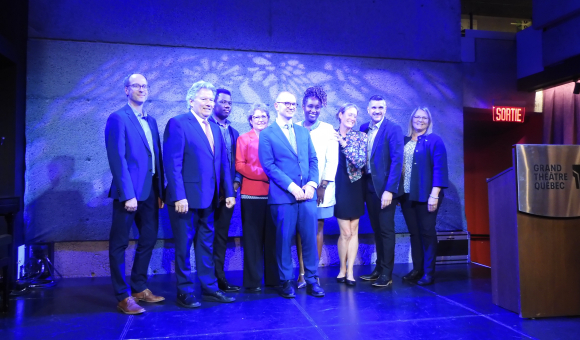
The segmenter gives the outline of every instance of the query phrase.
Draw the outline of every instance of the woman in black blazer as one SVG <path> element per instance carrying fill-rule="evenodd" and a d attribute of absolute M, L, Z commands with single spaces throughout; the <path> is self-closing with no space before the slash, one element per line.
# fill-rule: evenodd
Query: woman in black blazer
<path fill-rule="evenodd" d="M 437 215 L 443 196 L 443 188 L 448 188 L 448 173 L 447 156 L 445 146 L 441 138 L 432 132 L 433 127 L 432 116 L 427 107 L 418 107 L 413 112 L 410 118 L 407 135 L 405 139 L 403 170 L 400 185 L 400 191 L 404 192 L 400 199 L 402 210 L 411 238 L 411 252 L 413 264 L 413 270 L 403 277 L 404 281 L 415 282 L 420 285 L 432 285 L 435 268 L 437 237 L 435 228 Z"/>

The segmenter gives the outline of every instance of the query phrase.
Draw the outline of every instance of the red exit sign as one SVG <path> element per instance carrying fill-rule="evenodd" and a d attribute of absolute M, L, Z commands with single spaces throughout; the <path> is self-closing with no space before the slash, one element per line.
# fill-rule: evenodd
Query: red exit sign
<path fill-rule="evenodd" d="M 525 114 L 525 107 L 498 106 L 493 106 L 493 121 L 504 122 L 516 122 L 523 123 Z"/>

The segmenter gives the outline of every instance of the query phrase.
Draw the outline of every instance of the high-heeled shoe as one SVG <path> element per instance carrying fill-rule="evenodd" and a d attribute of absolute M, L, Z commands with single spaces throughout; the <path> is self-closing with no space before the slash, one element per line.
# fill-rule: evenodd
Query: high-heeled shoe
<path fill-rule="evenodd" d="M 300 289 L 306 287 L 306 282 L 304 278 L 304 274 L 302 273 L 301 275 L 300 273 L 297 282 L 297 289 Z"/>
<path fill-rule="evenodd" d="M 337 283 L 345 283 L 346 281 L 346 277 L 337 277 L 336 279 Z"/>
<path fill-rule="evenodd" d="M 356 286 L 356 281 L 352 280 L 351 280 L 346 279 L 345 282 L 346 280 L 346 285 L 349 286 Z"/>

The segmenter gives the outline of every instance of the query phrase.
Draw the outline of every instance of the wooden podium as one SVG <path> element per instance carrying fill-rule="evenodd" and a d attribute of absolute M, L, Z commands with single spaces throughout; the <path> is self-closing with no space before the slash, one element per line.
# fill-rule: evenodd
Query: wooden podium
<path fill-rule="evenodd" d="M 580 173 L 580 146 L 546 145 L 514 145 L 514 166 L 488 180 L 492 283 L 492 298 L 494 304 L 517 313 L 523 318 L 580 315 Z"/>

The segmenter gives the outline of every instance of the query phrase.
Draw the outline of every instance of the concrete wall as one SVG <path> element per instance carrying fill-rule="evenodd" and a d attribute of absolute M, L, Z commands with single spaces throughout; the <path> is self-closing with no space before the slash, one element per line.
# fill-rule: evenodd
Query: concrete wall
<path fill-rule="evenodd" d="M 417 0 L 403 1 L 380 1 L 370 0 L 348 1 L 322 0 L 314 2 L 303 0 L 290 1 L 276 0 L 251 0 L 247 1 L 221 0 L 206 2 L 187 0 L 160 1 L 148 0 L 89 0 L 85 1 L 61 0 L 57 2 L 46 0 L 30 0 L 30 37 L 64 40 L 110 42 L 159 46 L 187 46 L 213 49 L 244 50 L 308 54 L 355 56 L 459 62 L 459 38 L 460 0 L 441 0 L 434 2 Z"/>
<path fill-rule="evenodd" d="M 170 118 L 186 110 L 185 93 L 194 81 L 203 79 L 232 90 L 234 107 L 231 117 L 234 127 L 243 133 L 249 130 L 245 115 L 251 103 L 259 101 L 271 105 L 278 91 L 289 90 L 300 96 L 307 87 L 321 84 L 329 95 L 329 104 L 320 118 L 336 126 L 335 111 L 344 102 L 354 102 L 364 108 L 370 95 L 381 94 L 387 97 L 388 117 L 405 127 L 412 109 L 417 105 L 428 105 L 434 115 L 435 132 L 442 135 L 448 149 L 451 183 L 439 215 L 438 230 L 466 230 L 463 207 L 462 82 L 459 48 L 459 19 L 458 2 L 450 1 L 437 6 L 415 2 L 376 5 L 369 1 L 353 5 L 322 2 L 318 7 L 327 5 L 330 14 L 312 10 L 310 3 L 300 1 L 290 9 L 278 1 L 251 3 L 242 8 L 234 2 L 216 2 L 203 16 L 196 10 L 202 6 L 196 3 L 172 2 L 171 10 L 157 4 L 132 1 L 119 4 L 108 1 L 60 2 L 31 1 L 31 16 L 28 64 L 26 185 L 25 210 L 28 242 L 61 242 L 57 248 L 56 265 L 70 269 L 70 275 L 79 276 L 101 273 L 106 264 L 101 241 L 108 239 L 112 201 L 106 197 L 111 181 L 104 145 L 104 127 L 108 115 L 126 103 L 121 80 L 131 72 L 143 72 L 148 78 L 151 89 L 146 111 L 157 119 L 161 132 Z M 242 269 L 238 237 L 242 235 L 238 207 L 232 222 L 228 269 Z M 336 265 L 336 220 L 329 220 L 324 230 L 327 235 L 323 263 Z M 172 244 L 160 239 L 152 268 L 157 272 L 171 272 L 171 265 L 162 258 L 171 258 Z M 361 241 L 361 263 L 371 263 L 374 247 L 370 237 L 366 245 Z M 159 239 L 172 238 L 166 210 L 161 213 Z M 139 18 L 123 18 L 136 5 L 144 5 Z M 396 217 L 397 233 L 407 232 L 400 211 Z M 408 246 L 396 255 L 399 262 L 408 262 Z M 367 217 L 361 219 L 361 233 L 371 233 Z M 82 263 L 85 267 L 81 275 L 73 269 Z M 358 124 L 370 119 L 363 111 Z"/>

